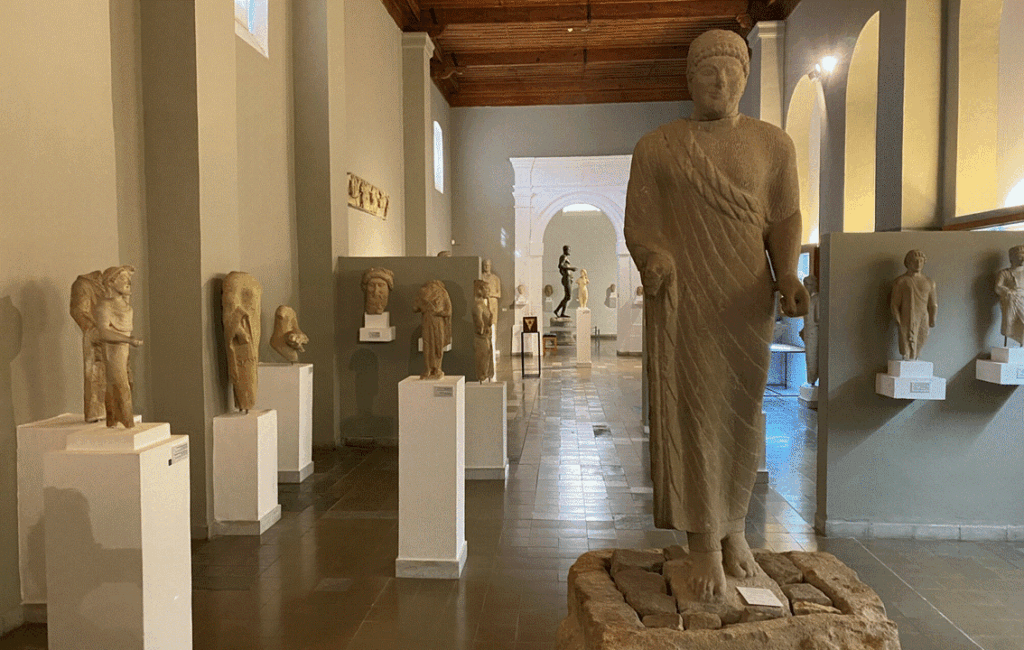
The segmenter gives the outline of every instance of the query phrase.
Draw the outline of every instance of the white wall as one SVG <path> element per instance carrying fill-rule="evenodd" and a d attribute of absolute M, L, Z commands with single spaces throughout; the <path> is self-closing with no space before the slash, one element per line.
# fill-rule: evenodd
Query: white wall
<path fill-rule="evenodd" d="M 1004 0 L 999 41 L 998 151 L 997 158 L 999 168 L 997 196 L 1000 203 L 992 208 L 1003 207 L 1003 202 L 1011 189 L 1024 178 L 1024 40 L 1019 32 L 1024 22 L 1024 0 Z"/>
<path fill-rule="evenodd" d="M 443 192 L 434 191 L 432 214 L 427 214 L 427 256 L 436 255 L 440 250 L 451 250 L 452 228 L 452 174 L 451 170 L 453 137 L 451 131 L 451 108 L 435 85 L 431 84 L 431 107 L 433 119 L 439 123 L 443 132 L 444 150 L 444 177 Z M 433 178 L 432 173 L 428 177 Z"/>

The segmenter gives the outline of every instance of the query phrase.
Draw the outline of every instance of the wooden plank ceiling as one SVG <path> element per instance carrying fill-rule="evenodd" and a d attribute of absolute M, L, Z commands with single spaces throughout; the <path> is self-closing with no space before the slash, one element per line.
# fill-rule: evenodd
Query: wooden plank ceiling
<path fill-rule="evenodd" d="M 381 0 L 403 32 L 427 32 L 437 47 L 431 65 L 432 79 L 452 106 L 503 106 L 687 100 L 686 56 L 691 40 L 711 27 L 732 30 L 745 37 L 758 20 L 784 20 L 800 0 Z"/>

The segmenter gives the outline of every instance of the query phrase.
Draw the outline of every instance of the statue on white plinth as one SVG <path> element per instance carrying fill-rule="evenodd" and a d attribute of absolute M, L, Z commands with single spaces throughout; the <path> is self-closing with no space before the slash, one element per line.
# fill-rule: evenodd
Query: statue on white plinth
<path fill-rule="evenodd" d="M 72 283 L 70 306 L 70 314 L 82 331 L 84 396 L 83 414 L 86 422 L 96 422 L 105 417 L 106 371 L 106 364 L 104 352 L 104 343 L 100 340 L 93 313 L 94 307 L 106 295 L 102 282 L 102 272 L 97 270 L 80 276 Z"/>
<path fill-rule="evenodd" d="M 442 363 L 445 347 L 451 343 L 451 326 L 452 304 L 443 282 L 439 280 L 430 280 L 419 289 L 414 302 L 414 311 L 422 314 L 422 337 L 425 369 L 420 378 L 425 380 L 438 379 L 443 377 Z"/>
<path fill-rule="evenodd" d="M 366 314 L 378 315 L 384 313 L 387 306 L 390 293 L 394 286 L 394 275 L 392 271 L 384 268 L 373 267 L 364 271 L 361 281 L 361 286 L 364 293 L 364 309 Z"/>
<path fill-rule="evenodd" d="M 927 340 L 930 328 L 934 327 L 937 310 L 937 294 L 935 282 L 923 274 L 922 270 L 927 260 L 926 254 L 919 250 L 910 250 L 905 257 L 904 264 L 908 270 L 894 281 L 890 299 L 891 312 L 899 328 L 899 351 L 905 361 L 918 360 L 922 349 Z"/>
<path fill-rule="evenodd" d="M 1001 332 L 1005 338 L 1004 345 L 1008 347 L 1008 339 L 1012 339 L 1024 346 L 1024 244 L 1009 249 L 1010 267 L 999 271 L 996 282 L 995 291 L 1000 299 L 1002 313 Z"/>
<path fill-rule="evenodd" d="M 774 308 L 772 270 L 777 274 L 783 312 L 792 318 L 808 313 L 808 295 L 796 273 L 801 241 L 801 216 L 795 148 L 789 136 L 775 126 L 737 113 L 749 71 L 748 43 L 733 31 L 711 30 L 694 39 L 688 52 L 687 77 L 694 104 L 693 116 L 666 124 L 640 139 L 634 150 L 627 191 L 624 236 L 642 279 L 650 393 L 650 450 L 656 526 L 687 531 L 691 588 L 696 599 L 710 600 L 724 596 L 727 573 L 738 578 L 753 576 L 758 569 L 743 533 L 764 440 L 761 414 L 772 340 Z"/>
<path fill-rule="evenodd" d="M 525 284 L 519 284 L 516 289 L 516 296 L 514 304 L 517 307 L 521 307 L 527 305 L 528 301 L 527 292 L 527 288 Z"/>
<path fill-rule="evenodd" d="M 248 273 L 233 271 L 224 278 L 222 288 L 223 327 L 226 346 L 229 377 L 232 382 L 235 406 L 246 413 L 255 407 L 258 390 L 259 345 L 261 334 L 261 304 L 262 288 L 257 279 Z"/>
<path fill-rule="evenodd" d="M 474 280 L 474 302 L 472 310 L 472 314 L 474 325 L 474 354 L 477 379 L 482 383 L 490 381 L 494 374 L 493 351 L 491 336 L 493 321 L 493 315 L 490 309 L 490 288 L 486 280 Z"/>
<path fill-rule="evenodd" d="M 586 269 L 581 269 L 579 278 L 576 281 L 579 287 L 578 294 L 579 305 L 581 309 L 588 309 L 589 291 L 588 286 L 590 282 L 588 276 Z"/>
<path fill-rule="evenodd" d="M 809 312 L 804 316 L 804 327 L 799 333 L 805 344 L 805 352 L 807 376 L 807 384 L 813 386 L 817 383 L 819 371 L 818 356 L 819 293 L 818 279 L 812 275 L 808 275 L 803 279 L 803 283 L 809 295 Z"/>
<path fill-rule="evenodd" d="M 499 276 L 492 272 L 492 262 L 489 258 L 482 261 L 482 270 L 481 279 L 487 283 L 489 304 L 493 325 L 497 323 L 499 300 L 501 296 L 501 282 Z"/>
<path fill-rule="evenodd" d="M 287 305 L 280 305 L 275 312 L 274 330 L 270 340 L 270 346 L 280 355 L 292 364 L 298 362 L 298 352 L 304 352 L 304 345 L 309 342 L 308 336 L 303 333 L 299 327 L 295 310 Z"/>
<path fill-rule="evenodd" d="M 134 417 L 132 401 L 132 375 L 129 365 L 129 348 L 142 345 L 142 340 L 132 337 L 133 325 L 133 310 L 130 304 L 131 279 L 136 270 L 131 266 L 125 265 L 107 268 L 102 274 L 102 283 L 105 294 L 94 306 L 93 313 L 98 339 L 103 342 L 104 348 L 106 389 L 105 394 L 106 426 L 113 428 L 119 423 L 126 428 L 134 427 Z"/>

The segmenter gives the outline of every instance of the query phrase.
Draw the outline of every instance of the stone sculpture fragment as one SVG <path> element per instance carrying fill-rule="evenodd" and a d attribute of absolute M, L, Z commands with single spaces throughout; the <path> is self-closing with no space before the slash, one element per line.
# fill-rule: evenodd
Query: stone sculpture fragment
<path fill-rule="evenodd" d="M 481 383 L 490 381 L 494 374 L 492 335 L 493 315 L 491 309 L 490 286 L 486 280 L 480 279 L 474 281 L 474 302 L 472 310 L 472 314 L 474 325 L 474 344 L 475 366 L 477 378 Z"/>
<path fill-rule="evenodd" d="M 274 329 L 270 341 L 270 345 L 278 354 L 291 363 L 298 362 L 298 352 L 304 352 L 304 345 L 309 342 L 308 336 L 303 333 L 299 327 L 295 310 L 287 305 L 280 305 L 275 312 Z"/>
<path fill-rule="evenodd" d="M 452 304 L 443 282 L 439 280 L 431 280 L 420 287 L 414 302 L 414 311 L 422 314 L 422 328 L 423 350 L 425 367 L 420 379 L 429 380 L 441 379 L 444 375 L 442 365 L 444 350 L 451 342 L 451 324 Z"/>
<path fill-rule="evenodd" d="M 927 340 L 930 328 L 934 327 L 937 310 L 937 295 L 935 283 L 921 272 L 928 258 L 921 250 L 910 250 L 904 258 L 904 264 L 908 271 L 895 279 L 890 297 L 890 309 L 899 329 L 899 351 L 905 361 L 918 360 L 922 349 Z"/>
<path fill-rule="evenodd" d="M 381 267 L 373 267 L 364 271 L 361 282 L 361 286 L 364 293 L 364 311 L 368 314 L 378 315 L 384 313 L 387 306 L 390 293 L 394 286 L 394 275 L 392 271 Z"/>
<path fill-rule="evenodd" d="M 106 365 L 104 350 L 104 343 L 100 340 L 93 313 L 94 308 L 105 295 L 105 290 L 102 283 L 102 272 L 97 270 L 80 276 L 73 282 L 71 290 L 70 314 L 82 332 L 83 368 L 83 413 L 86 422 L 96 422 L 105 417 Z"/>
<path fill-rule="evenodd" d="M 482 271 L 481 278 L 487 283 L 488 289 L 488 298 L 490 310 L 492 318 L 492 328 L 497 322 L 499 300 L 501 296 L 501 282 L 499 276 L 492 271 L 492 263 L 490 259 L 485 259 L 482 263 Z"/>
<path fill-rule="evenodd" d="M 129 348 L 141 346 L 143 341 L 133 336 L 133 310 L 130 304 L 131 288 L 131 279 L 135 272 L 134 266 L 125 265 L 107 268 L 102 274 L 101 279 L 104 294 L 92 309 L 98 339 L 103 342 L 105 363 L 105 396 L 106 426 L 113 428 L 119 423 L 125 428 L 132 428 L 134 424 L 132 397 L 132 376 L 129 365 Z"/>
<path fill-rule="evenodd" d="M 228 372 L 233 386 L 235 406 L 246 413 L 255 407 L 258 390 L 259 345 L 261 334 L 260 312 L 262 288 L 256 278 L 245 272 L 233 271 L 224 278 L 222 289 L 222 299 L 224 336 L 227 349 Z"/>
<path fill-rule="evenodd" d="M 809 296 L 809 307 L 808 312 L 804 317 L 804 327 L 799 333 L 805 344 L 807 383 L 812 386 L 818 381 L 819 366 L 818 361 L 818 333 L 819 311 L 818 279 L 814 275 L 809 275 L 804 278 L 803 282 Z"/>

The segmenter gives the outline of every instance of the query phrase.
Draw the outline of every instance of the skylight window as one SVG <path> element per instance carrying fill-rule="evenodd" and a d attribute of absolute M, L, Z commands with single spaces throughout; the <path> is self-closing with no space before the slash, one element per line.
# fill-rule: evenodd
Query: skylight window
<path fill-rule="evenodd" d="M 265 56 L 269 56 L 268 43 L 268 0 L 235 0 L 235 28 L 236 34 L 251 45 Z"/>

